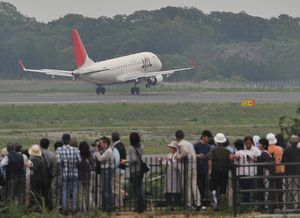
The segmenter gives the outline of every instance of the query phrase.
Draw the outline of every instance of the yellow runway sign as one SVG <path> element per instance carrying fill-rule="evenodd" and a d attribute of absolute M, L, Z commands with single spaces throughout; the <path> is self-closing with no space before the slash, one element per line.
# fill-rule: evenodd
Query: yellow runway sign
<path fill-rule="evenodd" d="M 256 107 L 256 100 L 252 99 L 242 99 L 241 102 L 241 106 L 244 107 Z"/>

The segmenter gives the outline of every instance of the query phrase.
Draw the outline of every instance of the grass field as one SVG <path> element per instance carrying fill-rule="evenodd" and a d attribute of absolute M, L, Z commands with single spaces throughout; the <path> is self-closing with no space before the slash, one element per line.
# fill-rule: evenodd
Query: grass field
<path fill-rule="evenodd" d="M 186 138 L 191 141 L 195 141 L 203 129 L 210 129 L 213 133 L 222 132 L 229 136 L 231 140 L 247 135 L 252 135 L 257 134 L 262 136 L 271 131 L 276 133 L 279 132 L 278 121 L 280 117 L 286 115 L 295 116 L 295 112 L 298 106 L 297 104 L 285 104 L 281 105 L 273 104 L 261 104 L 254 108 L 244 109 L 238 104 L 194 104 L 190 103 L 170 105 L 166 104 L 131 104 L 122 103 L 118 104 L 88 104 L 84 105 L 80 104 L 62 105 L 24 105 L 16 106 L 12 105 L 0 106 L 0 142 L 3 148 L 8 141 L 21 143 L 26 147 L 34 143 L 38 143 L 41 137 L 48 137 L 53 142 L 59 139 L 64 132 L 71 132 L 77 137 L 79 141 L 84 140 L 91 142 L 102 135 L 109 135 L 112 131 L 116 131 L 120 132 L 123 140 L 128 144 L 128 136 L 131 131 L 138 131 L 141 135 L 146 148 L 146 153 L 159 153 L 168 151 L 165 145 L 174 138 L 174 132 L 178 129 L 182 129 L 186 134 Z"/>

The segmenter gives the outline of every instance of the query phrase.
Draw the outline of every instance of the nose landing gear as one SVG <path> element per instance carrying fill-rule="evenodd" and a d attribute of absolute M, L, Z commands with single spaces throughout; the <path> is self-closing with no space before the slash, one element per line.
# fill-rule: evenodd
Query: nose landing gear
<path fill-rule="evenodd" d="M 134 95 L 139 95 L 140 93 L 140 88 L 138 87 L 132 87 L 131 90 L 131 94 Z"/>
<path fill-rule="evenodd" d="M 105 94 L 106 91 L 104 87 L 100 86 L 97 86 L 96 88 L 96 92 L 99 96 L 100 92 L 101 94 Z"/>

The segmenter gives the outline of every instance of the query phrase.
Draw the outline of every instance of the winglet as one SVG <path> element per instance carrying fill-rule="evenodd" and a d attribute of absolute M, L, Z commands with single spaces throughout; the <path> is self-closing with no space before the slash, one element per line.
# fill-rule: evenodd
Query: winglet
<path fill-rule="evenodd" d="M 26 70 L 26 69 L 22 61 L 19 59 L 18 61 L 19 65 L 22 70 L 22 71 Z"/>
<path fill-rule="evenodd" d="M 78 32 L 77 29 L 72 29 L 73 44 L 75 52 L 76 62 L 77 68 L 79 68 L 85 65 L 88 65 L 94 63 L 88 56 L 88 55 L 82 41 Z"/>

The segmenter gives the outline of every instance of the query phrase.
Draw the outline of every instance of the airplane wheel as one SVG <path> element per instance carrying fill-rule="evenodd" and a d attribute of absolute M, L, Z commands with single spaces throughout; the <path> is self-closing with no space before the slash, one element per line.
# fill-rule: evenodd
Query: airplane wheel
<path fill-rule="evenodd" d="M 137 86 L 135 91 L 136 95 L 139 95 L 140 93 L 140 88 L 138 87 Z"/>
<path fill-rule="evenodd" d="M 138 87 L 132 87 L 131 90 L 131 94 L 134 95 L 139 95 L 140 93 L 140 88 Z"/>
<path fill-rule="evenodd" d="M 96 93 L 99 95 L 101 91 L 101 87 L 97 86 L 96 89 Z"/>
<path fill-rule="evenodd" d="M 102 87 L 101 90 L 101 94 L 105 94 L 106 91 L 104 87 Z"/>
<path fill-rule="evenodd" d="M 135 93 L 135 87 L 132 87 L 131 90 L 131 94 L 134 95 Z"/>

